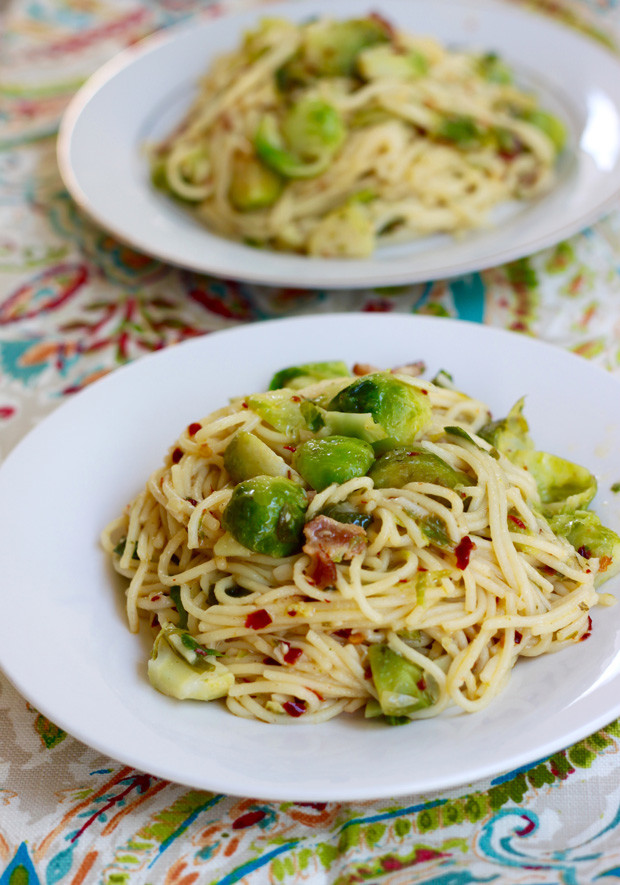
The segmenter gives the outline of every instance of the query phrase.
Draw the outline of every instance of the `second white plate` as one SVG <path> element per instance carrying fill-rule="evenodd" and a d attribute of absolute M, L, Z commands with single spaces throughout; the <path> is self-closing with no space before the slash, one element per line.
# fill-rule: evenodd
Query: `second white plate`
<path fill-rule="evenodd" d="M 543 105 L 558 113 L 569 125 L 569 148 L 560 165 L 558 184 L 548 196 L 508 213 L 499 213 L 494 227 L 456 240 L 446 236 L 425 237 L 409 244 L 380 250 L 372 258 L 347 260 L 311 258 L 255 249 L 217 236 L 151 186 L 142 145 L 171 131 L 191 101 L 196 82 L 216 55 L 236 47 L 244 31 L 261 17 L 275 15 L 299 21 L 315 15 L 333 15 L 333 0 L 289 0 L 248 13 L 200 22 L 155 35 L 111 60 L 78 92 L 64 116 L 58 140 L 58 158 L 62 176 L 73 198 L 97 223 L 133 247 L 172 264 L 215 275 L 270 285 L 332 289 L 397 285 L 458 275 L 506 262 L 549 246 L 587 226 L 610 209 L 620 192 L 620 60 L 597 42 L 548 18 L 497 0 L 376 0 L 371 8 L 409 32 L 433 35 L 443 43 L 499 53 L 540 96 Z M 360 16 L 359 0 L 339 0 L 339 17 Z"/>

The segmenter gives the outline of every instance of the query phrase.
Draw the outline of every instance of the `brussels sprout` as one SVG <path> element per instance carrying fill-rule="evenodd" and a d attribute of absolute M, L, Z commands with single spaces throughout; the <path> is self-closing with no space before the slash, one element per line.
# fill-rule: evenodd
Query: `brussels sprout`
<path fill-rule="evenodd" d="M 522 397 L 512 408 L 506 418 L 487 423 L 478 431 L 478 435 L 492 445 L 498 450 L 510 458 L 514 452 L 524 449 L 533 449 L 534 445 L 529 435 L 529 426 L 523 414 L 524 400 Z"/>
<path fill-rule="evenodd" d="M 277 372 L 272 378 L 269 387 L 269 391 L 286 387 L 293 389 L 299 389 L 317 381 L 340 377 L 350 377 L 351 373 L 345 363 L 341 361 L 326 361 L 322 362 L 307 363 L 285 368 Z"/>
<path fill-rule="evenodd" d="M 577 510 L 572 513 L 565 513 L 556 515 L 549 518 L 549 525 L 556 534 L 566 538 L 575 549 L 587 558 L 595 557 L 601 560 L 601 567 L 595 583 L 600 584 L 620 572 L 620 537 L 612 530 L 603 525 L 597 514 L 588 510 Z"/>
<path fill-rule="evenodd" d="M 366 530 L 372 522 L 372 516 L 356 509 L 352 504 L 346 501 L 336 503 L 325 506 L 321 511 L 321 514 L 342 523 L 347 524 L 359 525 Z"/>
<path fill-rule="evenodd" d="M 318 175 L 327 168 L 334 154 L 343 142 L 346 132 L 341 115 L 332 105 L 319 98 L 306 97 L 294 104 L 285 115 L 279 128 L 275 115 L 267 114 L 261 119 L 254 140 L 254 146 L 259 159 L 275 172 L 287 178 L 310 178 Z"/>
<path fill-rule="evenodd" d="M 380 43 L 385 43 L 390 39 L 389 28 L 378 18 L 353 19 L 340 21 L 323 21 L 309 26 L 306 30 L 302 53 L 304 63 L 310 71 L 316 75 L 333 77 L 354 75 L 357 56 L 364 48 Z"/>
<path fill-rule="evenodd" d="M 465 149 L 478 147 L 489 137 L 487 132 L 471 117 L 466 115 L 454 115 L 442 119 L 434 133 L 436 137 L 443 141 L 447 141 Z"/>
<path fill-rule="evenodd" d="M 452 546 L 450 540 L 446 523 L 442 518 L 436 515 L 430 515 L 420 519 L 420 527 L 424 535 L 433 543 L 437 546 L 444 548 Z"/>
<path fill-rule="evenodd" d="M 224 465 L 234 482 L 239 482 L 259 475 L 280 476 L 287 476 L 289 468 L 285 460 L 274 452 L 268 445 L 252 433 L 247 431 L 239 431 L 233 437 L 224 452 Z"/>
<path fill-rule="evenodd" d="M 483 55 L 478 58 L 476 67 L 479 74 L 485 79 L 491 82 L 507 85 L 511 83 L 513 79 L 512 73 L 509 68 L 496 53 L 491 52 Z"/>
<path fill-rule="evenodd" d="M 293 458 L 293 466 L 313 489 L 320 491 L 332 483 L 341 484 L 355 477 L 365 475 L 374 459 L 374 452 L 371 446 L 362 440 L 344 436 L 329 436 L 314 438 L 306 441 L 296 449 Z"/>
<path fill-rule="evenodd" d="M 358 54 L 356 63 L 357 69 L 363 78 L 367 80 L 372 80 L 384 78 L 389 79 L 408 80 L 418 78 L 428 72 L 428 61 L 422 53 L 414 49 L 404 53 L 387 44 L 380 44 L 364 50 Z"/>
<path fill-rule="evenodd" d="M 332 154 L 340 147 L 345 136 L 345 127 L 339 111 L 323 99 L 307 96 L 294 103 L 282 120 L 282 133 L 289 148 L 299 157 L 310 160 L 321 156 L 325 153 Z"/>
<path fill-rule="evenodd" d="M 389 716 L 398 716 L 409 715 L 419 710 L 432 706 L 436 699 L 435 694 L 428 685 L 422 668 L 393 651 L 387 644 L 376 644 L 369 647 L 368 656 L 372 677 L 383 714 Z"/>
<path fill-rule="evenodd" d="M 374 373 L 365 376 L 347 386 L 335 396 L 327 408 L 334 411 L 371 414 L 374 421 L 384 429 L 384 436 L 392 437 L 399 443 L 405 445 L 413 441 L 415 437 L 432 419 L 432 412 L 429 398 L 421 389 L 406 383 L 388 373 Z"/>
<path fill-rule="evenodd" d="M 465 473 L 455 469 L 437 455 L 421 448 L 399 447 L 387 452 L 377 459 L 368 472 L 373 481 L 376 488 L 401 488 L 411 482 L 419 482 L 432 483 L 453 489 L 463 486 L 471 485 L 472 479 Z"/>
<path fill-rule="evenodd" d="M 308 241 L 308 254 L 325 257 L 366 257 L 372 254 L 375 244 L 375 228 L 371 218 L 359 201 L 353 200 L 332 210 L 323 217 L 312 232 Z"/>
<path fill-rule="evenodd" d="M 306 495 L 301 487 L 290 480 L 280 477 L 258 476 L 244 481 L 236 486 L 222 517 L 222 525 L 240 544 L 253 551 L 276 557 L 284 557 L 295 553 L 301 548 L 307 501 Z"/>
<path fill-rule="evenodd" d="M 283 180 L 279 175 L 254 158 L 237 154 L 232 164 L 231 181 L 229 192 L 230 201 L 237 210 L 244 212 L 266 208 L 272 206 L 279 198 L 283 189 Z"/>
<path fill-rule="evenodd" d="M 246 399 L 247 406 L 258 415 L 267 423 L 275 429 L 289 436 L 293 437 L 306 427 L 306 423 L 300 408 L 300 399 L 288 388 L 249 395 Z"/>
<path fill-rule="evenodd" d="M 566 145 L 567 136 L 566 129 L 562 121 L 554 115 L 548 112 L 541 110 L 533 110 L 522 113 L 520 117 L 546 134 L 552 142 L 557 153 L 560 153 Z"/>
<path fill-rule="evenodd" d="M 385 432 L 381 425 L 377 424 L 370 413 L 357 413 L 322 410 L 323 424 L 331 435 L 339 435 L 358 438 L 374 445 L 377 441 L 385 439 Z"/>
<path fill-rule="evenodd" d="M 511 455 L 513 462 L 527 468 L 536 481 L 542 504 L 542 514 L 548 517 L 560 513 L 569 513 L 578 509 L 585 509 L 594 497 L 597 490 L 596 478 L 585 468 L 557 456 L 544 452 L 524 450 Z"/>
<path fill-rule="evenodd" d="M 154 641 L 152 656 L 147 669 L 149 682 L 163 694 L 180 699 L 210 700 L 224 696 L 234 683 L 234 676 L 226 666 L 211 658 L 212 650 L 203 648 L 188 634 L 181 635 L 181 631 L 162 629 Z M 183 640 L 185 635 L 192 641 L 193 646 Z M 202 650 L 202 654 L 197 654 L 197 649 Z"/>

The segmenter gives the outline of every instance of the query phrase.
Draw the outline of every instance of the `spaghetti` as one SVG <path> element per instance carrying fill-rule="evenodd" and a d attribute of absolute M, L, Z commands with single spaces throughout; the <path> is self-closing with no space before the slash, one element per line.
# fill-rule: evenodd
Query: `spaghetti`
<path fill-rule="evenodd" d="M 268 722 L 317 722 L 360 709 L 393 722 L 436 715 L 452 704 L 470 712 L 482 709 L 502 691 L 518 658 L 550 653 L 588 637 L 591 607 L 610 601 L 594 585 L 618 570 L 620 541 L 587 507 L 596 485 L 585 469 L 562 461 L 562 482 L 553 486 L 536 467 L 554 457 L 532 450 L 519 407 L 502 422 L 492 422 L 486 405 L 450 387 L 415 376 L 416 368 L 388 373 L 357 366 L 358 376 L 344 376 L 341 366 L 327 379 L 334 364 L 315 364 L 292 373 L 293 385 L 238 399 L 185 429 L 139 495 L 105 530 L 102 542 L 117 571 L 127 579 L 126 608 L 130 629 L 136 632 L 145 617 L 157 632 L 148 674 L 156 688 L 174 696 L 207 699 L 224 696 L 231 713 Z M 566 507 L 584 523 L 594 525 L 585 542 L 566 531 Z M 518 433 L 528 465 L 514 455 Z"/>
<path fill-rule="evenodd" d="M 375 14 L 367 18 L 346 20 L 323 18 L 299 24 L 280 19 L 266 19 L 244 37 L 240 47 L 217 58 L 199 84 L 196 97 L 181 124 L 167 138 L 149 148 L 153 183 L 194 210 L 198 218 L 215 233 L 261 247 L 325 257 L 365 257 L 379 246 L 440 232 L 457 235 L 492 223 L 492 209 L 510 200 L 533 199 L 552 187 L 557 159 L 566 141 L 562 122 L 540 107 L 536 96 L 515 85 L 510 69 L 494 54 L 449 50 L 430 37 L 408 35 Z"/>

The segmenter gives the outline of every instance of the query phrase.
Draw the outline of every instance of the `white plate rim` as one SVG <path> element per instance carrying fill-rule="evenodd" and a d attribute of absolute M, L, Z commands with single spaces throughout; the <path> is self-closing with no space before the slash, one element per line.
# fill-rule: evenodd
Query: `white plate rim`
<path fill-rule="evenodd" d="M 132 398 L 154 377 L 161 378 L 202 358 L 209 365 L 209 351 L 216 350 L 220 355 L 240 345 L 250 347 L 285 339 L 288 354 L 301 350 L 307 357 L 310 345 L 322 331 L 333 347 L 347 327 L 362 338 L 379 330 L 381 339 L 373 348 L 385 354 L 394 342 L 398 357 L 405 352 L 410 336 L 429 343 L 462 341 L 469 346 L 488 346 L 493 353 L 538 360 L 549 369 L 574 377 L 582 375 L 587 381 L 601 385 L 606 395 L 620 393 L 616 379 L 593 364 L 544 343 L 509 332 L 464 321 L 441 318 L 397 315 L 335 314 L 320 317 L 269 320 L 262 323 L 216 332 L 142 358 L 112 373 L 63 404 L 24 438 L 0 467 L 0 522 L 7 527 L 0 537 L 0 560 L 5 563 L 3 618 L 0 622 L 0 664 L 13 685 L 42 713 L 78 739 L 109 756 L 160 777 L 192 787 L 271 800 L 316 801 L 370 800 L 450 788 L 529 764 L 567 746 L 605 726 L 620 713 L 620 626 L 616 612 L 613 631 L 615 647 L 607 651 L 605 670 L 578 695 L 557 710 L 557 721 L 545 726 L 545 739 L 528 740 L 516 750 L 513 745 L 502 755 L 501 749 L 493 748 L 481 758 L 479 747 L 476 766 L 467 768 L 468 747 L 462 753 L 463 767 L 457 772 L 452 762 L 443 770 L 412 765 L 410 770 L 379 785 L 373 774 L 367 784 L 343 775 L 336 783 L 325 778 L 321 765 L 330 765 L 306 750 L 335 743 L 341 752 L 343 740 L 358 740 L 357 731 L 333 729 L 332 722 L 322 726 L 267 726 L 252 723 L 250 727 L 225 713 L 209 723 L 206 732 L 213 739 L 222 727 L 228 730 L 230 740 L 254 740 L 257 734 L 272 746 L 262 761 L 268 768 L 274 752 L 283 754 L 280 761 L 294 764 L 298 750 L 289 748 L 288 736 L 295 740 L 304 752 L 304 774 L 270 784 L 262 774 L 245 770 L 243 761 L 233 760 L 240 768 L 230 769 L 231 759 L 220 753 L 218 767 L 211 764 L 198 771 L 187 766 L 189 761 L 195 763 L 195 748 L 191 760 L 175 760 L 157 754 L 170 743 L 164 722 L 175 708 L 145 684 L 144 673 L 137 682 L 132 676 L 128 688 L 109 685 L 103 672 L 107 650 L 96 647 L 99 671 L 72 648 L 71 611 L 76 610 L 76 623 L 89 627 L 89 605 L 100 615 L 100 600 L 97 593 L 85 603 L 75 588 L 65 590 L 58 611 L 48 602 L 47 615 L 57 619 L 55 639 L 63 640 L 48 652 L 47 665 L 57 665 L 60 672 L 77 674 L 70 689 L 52 673 L 42 674 L 25 652 L 14 626 L 31 604 L 8 593 L 7 588 L 17 582 L 24 566 L 12 562 L 17 548 L 23 556 L 28 549 L 25 538 L 20 535 L 20 516 L 16 511 L 15 491 L 25 485 L 45 488 L 53 468 L 66 467 L 68 454 L 52 451 L 45 465 L 37 470 L 32 455 L 46 450 L 71 427 L 74 440 L 90 440 L 84 420 L 99 412 L 124 390 L 124 396 Z M 138 638 L 129 634 L 115 604 L 106 599 L 105 622 L 96 626 L 117 640 L 125 673 L 137 659 L 144 663 Z M 89 666 L 91 679 L 99 674 L 98 689 L 104 688 L 104 698 L 96 703 L 109 705 L 115 715 L 114 726 L 105 728 L 105 713 L 92 707 L 96 700 L 88 697 L 89 684 L 78 668 Z M 100 443 L 80 467 L 81 455 L 76 458 L 80 472 L 70 487 L 76 500 L 85 480 L 106 454 Z M 94 541 L 82 537 L 90 552 L 81 561 L 83 567 L 89 557 L 98 557 L 96 568 L 100 590 L 112 592 L 112 580 Z M 473 723 L 475 732 L 487 717 L 485 712 L 458 721 L 465 741 Z M 262 375 L 277 367 L 270 350 L 257 359 Z M 428 724 L 408 726 L 414 747 L 429 731 Z M 141 729 L 155 741 L 155 748 L 138 746 L 133 729 Z M 382 737 L 402 753 L 404 748 L 390 736 L 404 730 L 392 729 Z M 616 531 L 620 528 L 620 501 L 611 504 Z M 68 547 L 50 570 L 66 569 Z M 519 692 L 500 704 L 519 710 Z M 130 418 L 117 416 L 115 427 L 128 431 Z M 137 484 L 123 500 L 135 492 L 151 468 L 145 465 L 142 476 L 135 476 Z M 373 730 L 354 746 L 364 748 L 377 732 Z M 31 614 L 46 600 L 40 587 Z M 195 707 L 187 708 L 187 724 L 196 723 Z M 619 451 L 620 423 L 614 430 L 615 451 Z M 620 459 L 617 455 L 611 457 L 614 469 L 620 475 Z M 160 400 L 161 395 L 158 389 L 150 393 L 151 404 Z M 35 564 L 28 567 L 31 585 L 37 572 Z M 27 504 L 17 506 L 23 516 L 32 512 Z M 79 710 L 70 694 L 76 690 L 81 701 Z M 178 431 L 176 426 L 166 437 L 170 445 Z M 342 344 L 349 360 L 352 346 Z M 44 494 L 39 503 L 50 505 Z M 83 648 L 92 648 L 91 636 Z M 41 640 L 41 627 L 33 632 Z M 62 547 L 62 538 L 51 539 Z M 73 517 L 62 515 L 60 523 Z M 153 731 L 153 709 L 157 728 Z M 242 732 L 239 739 L 235 733 L 237 728 Z M 558 666 L 570 661 L 566 657 Z M 104 514 L 99 514 L 99 526 Z M 493 715 L 486 724 L 493 723 Z"/>
<path fill-rule="evenodd" d="M 472 255 L 445 237 L 447 259 L 426 259 L 417 254 L 401 261 L 309 259 L 301 256 L 281 255 L 226 241 L 202 229 L 200 245 L 187 251 L 179 236 L 172 244 L 162 238 L 156 228 L 162 224 L 163 215 L 154 223 L 150 217 L 141 218 L 142 230 L 125 224 L 122 197 L 112 211 L 77 171 L 72 156 L 85 116 L 113 81 L 176 42 L 185 39 L 193 28 L 204 32 L 236 22 L 238 28 L 264 15 L 293 13 L 300 18 L 302 10 L 329 10 L 329 0 L 287 0 L 248 11 L 185 23 L 154 34 L 117 55 L 95 72 L 71 100 L 62 118 L 57 143 L 57 159 L 64 184 L 79 207 L 99 225 L 130 246 L 175 266 L 222 277 L 229 277 L 261 285 L 311 288 L 316 289 L 352 289 L 403 285 L 476 272 L 540 251 L 588 227 L 611 210 L 620 192 L 620 155 L 617 150 L 612 170 L 595 170 L 601 192 L 594 202 L 588 198 L 589 188 L 579 186 L 579 193 L 586 204 L 563 214 L 560 202 L 553 206 L 552 221 L 543 217 L 548 198 L 533 207 L 534 233 L 528 233 L 529 209 L 517 228 L 502 239 L 501 228 L 480 235 L 493 245 L 488 250 L 476 248 L 476 233 L 468 241 Z M 620 61 L 606 47 L 564 24 L 537 11 L 503 4 L 497 0 L 436 0 L 439 7 L 451 2 L 453 10 L 483 16 L 486 10 L 496 14 L 500 8 L 506 19 L 545 29 L 548 34 L 586 52 L 620 74 Z M 613 96 L 608 78 L 607 86 L 602 80 L 598 87 L 620 120 L 620 90 Z M 585 159 L 592 161 L 581 143 L 574 149 L 575 173 L 578 179 Z M 378 0 L 377 9 L 405 10 L 404 0 Z M 149 183 L 135 182 L 129 174 L 126 182 L 136 187 L 135 194 L 146 191 Z M 577 142 L 582 142 L 583 130 L 572 133 Z M 183 233 L 195 233 L 190 224 Z M 136 158 L 126 157 L 129 164 Z M 174 207 L 169 214 L 180 212 Z"/>

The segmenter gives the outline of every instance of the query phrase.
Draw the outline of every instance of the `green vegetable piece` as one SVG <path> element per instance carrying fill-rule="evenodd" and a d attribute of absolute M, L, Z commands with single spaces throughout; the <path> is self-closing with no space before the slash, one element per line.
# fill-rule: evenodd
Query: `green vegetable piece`
<path fill-rule="evenodd" d="M 282 133 L 288 147 L 299 157 L 309 161 L 322 156 L 327 152 L 330 156 L 339 148 L 344 139 L 346 132 L 342 118 L 338 110 L 321 98 L 305 97 L 293 104 L 284 117 L 282 123 Z"/>
<path fill-rule="evenodd" d="M 289 468 L 285 460 L 271 449 L 267 444 L 252 433 L 247 431 L 239 431 L 233 436 L 224 453 L 224 466 L 235 483 L 260 475 L 277 476 L 287 476 Z"/>
<path fill-rule="evenodd" d="M 306 441 L 296 449 L 293 458 L 293 466 L 313 489 L 320 491 L 332 483 L 342 484 L 353 478 L 365 475 L 374 460 L 374 452 L 371 446 L 362 440 L 344 436 L 329 436 L 314 438 Z"/>
<path fill-rule="evenodd" d="M 620 537 L 612 530 L 603 525 L 597 514 L 588 510 L 577 510 L 572 513 L 564 513 L 553 516 L 548 520 L 552 529 L 556 534 L 566 538 L 577 551 L 587 558 L 600 558 L 602 567 L 597 576 L 595 584 L 599 585 L 620 572 Z"/>
<path fill-rule="evenodd" d="M 569 513 L 579 509 L 585 509 L 595 496 L 597 489 L 596 479 L 587 469 L 562 458 L 545 452 L 523 450 L 512 455 L 513 462 L 527 468 L 535 479 L 541 499 L 543 515 L 548 517 L 560 513 Z"/>
<path fill-rule="evenodd" d="M 301 548 L 307 501 L 305 493 L 298 484 L 282 477 L 257 476 L 243 481 L 235 487 L 231 498 L 223 513 L 222 525 L 240 544 L 253 551 L 275 557 L 285 557 L 297 552 Z"/>
<path fill-rule="evenodd" d="M 382 23 L 379 18 L 364 18 L 339 21 L 331 20 L 316 23 L 307 27 L 302 52 L 304 64 L 315 75 L 331 77 L 350 76 L 354 74 L 358 55 L 364 48 L 380 43 L 387 42 L 390 38 L 389 27 Z"/>
<path fill-rule="evenodd" d="M 567 139 L 567 132 L 563 122 L 556 116 L 548 112 L 541 110 L 534 110 L 523 113 L 522 118 L 542 131 L 549 137 L 558 154 L 564 149 Z"/>
<path fill-rule="evenodd" d="M 430 541 L 441 548 L 447 548 L 452 546 L 450 540 L 447 527 L 445 522 L 441 517 L 434 515 L 430 515 L 423 518 L 420 522 L 420 527 L 422 531 Z M 426 583 L 428 575 L 423 574 L 423 578 Z"/>
<path fill-rule="evenodd" d="M 416 436 L 432 420 L 432 412 L 429 398 L 420 388 L 406 383 L 387 373 L 374 373 L 362 377 L 346 387 L 333 398 L 328 407 L 329 410 L 351 413 L 369 413 L 375 422 L 384 429 L 383 437 L 390 436 L 403 445 L 412 442 Z"/>
<path fill-rule="evenodd" d="M 188 620 L 188 613 L 182 604 L 181 595 L 181 590 L 179 586 L 174 586 L 169 589 L 169 594 L 175 605 L 178 615 L 178 626 L 183 629 L 187 628 Z"/>
<path fill-rule="evenodd" d="M 487 423 L 478 431 L 478 435 L 508 457 L 522 449 L 533 449 L 534 445 L 529 434 L 529 426 L 523 414 L 524 398 L 521 398 L 512 408 L 506 418 Z"/>
<path fill-rule="evenodd" d="M 496 53 L 491 52 L 480 56 L 477 62 L 477 71 L 483 78 L 491 82 L 507 85 L 512 83 L 513 78 L 511 70 L 505 63 Z"/>
<path fill-rule="evenodd" d="M 309 400 L 304 400 L 300 405 L 300 409 L 308 428 L 311 432 L 316 433 L 325 426 L 324 414 L 324 410 L 322 409 L 313 402 Z"/>
<path fill-rule="evenodd" d="M 331 411 L 323 411 L 324 425 L 332 435 L 341 435 L 360 439 L 372 444 L 385 438 L 385 432 L 382 426 L 377 424 L 370 413 L 358 413 Z"/>
<path fill-rule="evenodd" d="M 369 81 L 380 79 L 412 80 L 427 74 L 429 65 L 427 58 L 420 52 L 416 50 L 410 50 L 406 52 L 399 51 L 391 45 L 385 44 L 380 44 L 364 50 L 358 54 L 356 62 L 357 69 L 364 79 Z"/>
<path fill-rule="evenodd" d="M 484 130 L 479 126 L 473 118 L 465 115 L 457 115 L 443 118 L 436 130 L 435 136 L 441 140 L 450 142 L 455 144 L 462 148 L 470 148 L 479 146 L 485 138 L 486 134 Z"/>
<path fill-rule="evenodd" d="M 321 510 L 321 514 L 329 517 L 341 523 L 359 525 L 365 529 L 369 527 L 372 522 L 372 516 L 358 510 L 351 504 L 347 501 L 343 501 L 334 504 L 328 505 Z"/>
<path fill-rule="evenodd" d="M 326 361 L 322 362 L 307 363 L 282 369 L 273 375 L 269 387 L 269 391 L 286 387 L 293 389 L 299 389 L 315 382 L 327 379 L 341 377 L 350 377 L 351 373 L 345 363 L 341 361 Z"/>
<path fill-rule="evenodd" d="M 234 207 L 241 212 L 248 212 L 270 207 L 277 201 L 283 190 L 283 178 L 255 158 L 237 155 L 232 163 L 231 182 L 229 190 L 229 198 Z"/>
<path fill-rule="evenodd" d="M 259 159 L 276 173 L 287 178 L 312 178 L 324 171 L 345 138 L 346 132 L 341 115 L 332 105 L 319 98 L 305 98 L 293 105 L 285 115 L 280 127 L 274 114 L 267 114 L 260 121 L 254 140 L 254 146 Z"/>
<path fill-rule="evenodd" d="M 305 429 L 306 423 L 300 408 L 300 400 L 291 389 L 281 389 L 251 395 L 246 398 L 246 402 L 249 408 L 261 417 L 264 421 L 277 430 L 292 437 L 296 436 L 300 430 Z"/>
<path fill-rule="evenodd" d="M 435 694 L 428 685 L 423 670 L 417 665 L 393 651 L 387 644 L 376 644 L 369 647 L 368 656 L 373 680 L 383 714 L 387 716 L 408 716 L 422 709 L 432 706 L 436 699 Z"/>
<path fill-rule="evenodd" d="M 472 484 L 472 479 L 465 473 L 455 469 L 437 455 L 419 447 L 405 447 L 401 446 L 385 453 L 379 457 L 367 473 L 372 478 L 376 488 L 401 488 L 411 482 L 420 482 L 431 483 L 454 489 Z"/>
<path fill-rule="evenodd" d="M 162 693 L 178 699 L 192 699 L 208 701 L 226 695 L 235 680 L 234 676 L 224 664 L 215 660 L 204 661 L 197 654 L 194 666 L 171 643 L 172 637 L 177 634 L 162 629 L 155 640 L 151 658 L 148 663 L 148 677 L 151 684 Z M 182 646 L 182 640 L 174 640 Z"/>

